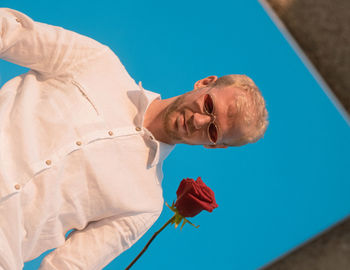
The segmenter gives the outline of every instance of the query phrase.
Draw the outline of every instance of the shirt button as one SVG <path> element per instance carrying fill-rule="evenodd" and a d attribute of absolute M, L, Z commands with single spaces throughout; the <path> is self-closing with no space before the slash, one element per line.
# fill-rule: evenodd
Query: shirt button
<path fill-rule="evenodd" d="M 76 144 L 76 145 L 81 146 L 82 144 L 82 142 L 81 141 L 77 141 Z"/>
<path fill-rule="evenodd" d="M 13 187 L 17 190 L 19 190 L 21 188 L 20 184 L 17 184 Z"/>
<path fill-rule="evenodd" d="M 140 127 L 136 127 L 136 131 L 141 131 L 141 128 Z"/>
<path fill-rule="evenodd" d="M 20 23 L 21 22 L 19 18 L 16 18 L 16 21 Z"/>
<path fill-rule="evenodd" d="M 153 136 L 148 137 L 152 140 L 154 139 Z"/>
<path fill-rule="evenodd" d="M 114 132 L 110 131 L 107 133 L 111 136 L 114 134 L 112 133 Z"/>
<path fill-rule="evenodd" d="M 44 162 L 48 165 L 51 165 L 52 161 L 51 163 L 51 160 L 46 160 L 46 162 Z"/>

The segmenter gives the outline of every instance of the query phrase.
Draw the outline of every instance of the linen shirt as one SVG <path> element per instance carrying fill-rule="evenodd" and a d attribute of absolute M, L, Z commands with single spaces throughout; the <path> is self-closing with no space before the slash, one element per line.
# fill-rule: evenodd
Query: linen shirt
<path fill-rule="evenodd" d="M 22 269 L 24 261 L 32 260 L 48 249 L 57 248 L 43 259 L 40 269 L 100 269 L 133 244 L 147 231 L 160 215 L 163 205 L 161 181 L 163 161 L 174 146 L 157 141 L 143 125 L 144 114 L 151 102 L 160 96 L 143 88 L 135 83 L 111 49 L 89 38 L 61 28 L 37 22 L 20 12 L 6 8 L 0 10 L 0 58 L 31 69 L 26 73 L 9 81 L 2 87 L 0 94 L 0 269 Z M 75 229 L 66 239 L 65 235 L 70 229 Z"/>

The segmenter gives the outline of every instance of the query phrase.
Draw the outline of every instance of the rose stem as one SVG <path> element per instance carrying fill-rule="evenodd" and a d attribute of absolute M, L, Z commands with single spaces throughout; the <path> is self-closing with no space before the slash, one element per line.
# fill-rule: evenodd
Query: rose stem
<path fill-rule="evenodd" d="M 143 249 L 137 256 L 125 269 L 125 270 L 129 270 L 132 266 L 141 256 L 146 250 L 151 243 L 160 232 L 175 219 L 175 215 L 167 221 L 157 232 L 155 232 L 151 238 L 147 243 Z"/>

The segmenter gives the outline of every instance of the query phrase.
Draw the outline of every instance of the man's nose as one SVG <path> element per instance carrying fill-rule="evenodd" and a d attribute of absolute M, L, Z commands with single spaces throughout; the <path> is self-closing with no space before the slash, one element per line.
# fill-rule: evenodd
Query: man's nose
<path fill-rule="evenodd" d="M 193 124 L 196 130 L 200 129 L 204 126 L 211 122 L 212 117 L 211 116 L 206 114 L 194 113 L 193 118 Z"/>

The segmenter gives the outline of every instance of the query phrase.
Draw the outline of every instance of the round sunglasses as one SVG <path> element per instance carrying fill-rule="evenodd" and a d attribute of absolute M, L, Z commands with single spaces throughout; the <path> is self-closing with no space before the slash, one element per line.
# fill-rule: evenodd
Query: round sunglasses
<path fill-rule="evenodd" d="M 207 134 L 210 141 L 215 145 L 217 141 L 218 137 L 218 131 L 217 127 L 214 122 L 216 118 L 217 117 L 213 114 L 214 110 L 214 105 L 212 97 L 208 94 L 206 94 L 204 98 L 204 110 L 208 115 L 213 116 L 212 119 L 207 128 Z"/>

